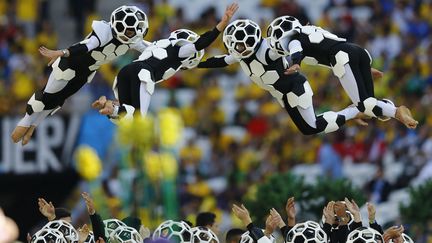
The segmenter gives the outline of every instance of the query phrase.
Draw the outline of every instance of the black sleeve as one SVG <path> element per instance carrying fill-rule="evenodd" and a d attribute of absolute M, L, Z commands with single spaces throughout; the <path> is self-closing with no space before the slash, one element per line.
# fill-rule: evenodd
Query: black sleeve
<path fill-rule="evenodd" d="M 355 229 L 359 228 L 363 226 L 362 223 L 363 222 L 354 222 L 350 224 L 349 230 L 350 232 L 355 230 Z"/>
<path fill-rule="evenodd" d="M 100 237 L 107 241 L 107 239 L 105 235 L 105 227 L 103 222 L 100 216 L 96 213 L 92 215 L 90 215 L 90 217 L 95 241 Z"/>
<path fill-rule="evenodd" d="M 259 228 L 254 226 L 253 223 L 250 223 L 247 227 L 247 228 L 250 233 L 250 235 L 255 242 L 256 242 L 261 238 L 265 235 L 264 234 L 263 231 Z"/>
<path fill-rule="evenodd" d="M 72 56 L 78 56 L 84 54 L 88 52 L 88 49 L 86 45 L 78 43 L 73 45 L 68 48 L 71 57 Z"/>
<path fill-rule="evenodd" d="M 304 57 L 302 50 L 301 52 L 297 52 L 291 55 L 291 59 L 293 64 L 298 64 L 299 66 Z"/>
<path fill-rule="evenodd" d="M 229 64 L 225 62 L 225 56 L 221 56 L 223 57 L 213 57 L 209 58 L 205 61 L 201 62 L 198 64 L 198 68 L 220 68 L 228 66 Z"/>
<path fill-rule="evenodd" d="M 345 243 L 347 239 L 349 232 L 347 224 L 342 226 L 338 226 L 340 227 L 338 229 L 333 231 L 334 233 L 334 235 L 335 241 L 332 240 L 332 242 L 338 242 L 342 243 L 343 242 Z"/>
<path fill-rule="evenodd" d="M 213 30 L 205 32 L 206 33 L 202 34 L 194 44 L 197 51 L 201 50 L 207 47 L 212 44 L 212 42 L 216 40 L 216 39 L 220 33 L 220 31 L 215 27 Z"/>
<path fill-rule="evenodd" d="M 370 227 L 376 230 L 381 234 L 382 234 L 384 233 L 382 228 L 380 224 L 379 224 L 375 221 L 374 223 L 370 224 Z"/>
<path fill-rule="evenodd" d="M 287 225 L 285 226 L 280 229 L 282 233 L 284 240 L 285 242 L 286 236 L 287 236 L 289 232 L 293 227 L 291 227 Z"/>

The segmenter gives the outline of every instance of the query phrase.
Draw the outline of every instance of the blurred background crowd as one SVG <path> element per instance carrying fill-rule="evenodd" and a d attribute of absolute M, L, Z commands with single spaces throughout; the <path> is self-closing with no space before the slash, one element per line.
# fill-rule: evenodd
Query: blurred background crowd
<path fill-rule="evenodd" d="M 257 192 L 257 187 L 271 175 L 287 172 L 302 176 L 306 183 L 313 184 L 322 176 L 335 180 L 346 178 L 365 195 L 367 200 L 376 203 L 384 224 L 400 220 L 399 203 L 406 203 L 411 199 L 406 187 L 420 185 L 432 176 L 432 117 L 430 116 L 432 99 L 432 2 L 416 0 L 318 0 L 239 0 L 240 9 L 234 18 L 249 18 L 259 23 L 264 33 L 268 23 L 276 16 L 293 15 L 304 24 L 318 25 L 369 50 L 373 58 L 373 67 L 384 72 L 384 77 L 375 81 L 376 97 L 389 97 L 398 105 L 402 104 L 411 107 L 420 124 L 416 130 L 410 131 L 395 121 L 383 122 L 371 120 L 366 128 L 351 124 L 337 132 L 320 136 L 304 136 L 295 127 L 288 115 L 268 93 L 252 83 L 241 71 L 238 64 L 225 69 L 209 70 L 198 69 L 180 72 L 169 80 L 158 85 L 151 102 L 151 111 L 155 114 L 153 122 L 143 121 L 134 128 L 118 129 L 104 117 L 90 109 L 90 103 L 101 95 L 111 95 L 111 85 L 118 70 L 136 57 L 138 53 L 131 52 L 111 64 L 102 67 L 92 82 L 70 99 L 56 116 L 79 116 L 80 124 L 75 155 L 70 161 L 85 179 L 63 200 L 55 203 L 69 205 L 78 223 L 85 215 L 85 206 L 77 203 L 77 191 L 84 190 L 91 191 L 102 216 L 120 218 L 135 213 L 145 224 L 155 228 L 165 218 L 194 218 L 197 211 L 215 211 L 222 228 L 227 229 L 232 226 L 231 204 Z M 200 34 L 215 25 L 228 1 L 176 0 L 101 1 L 93 0 L 0 0 L 0 114 L 2 118 L 23 115 L 27 101 L 36 89 L 43 87 L 51 70 L 36 50 L 42 45 L 52 49 L 65 48 L 81 39 L 90 32 L 92 20 L 103 19 L 107 20 L 111 11 L 123 3 L 139 6 L 149 16 L 149 32 L 144 39 L 151 41 L 167 37 L 171 31 L 180 28 L 190 28 Z M 302 70 L 310 81 L 314 94 L 314 104 L 318 112 L 340 109 L 349 105 L 349 101 L 336 78 L 326 68 L 303 65 Z M 162 131 L 168 129 L 168 142 L 152 140 L 141 145 L 133 144 L 131 136 L 145 137 L 149 130 L 154 130 L 155 123 Z M 220 37 L 206 52 L 206 56 L 226 53 Z M 79 158 L 97 161 L 100 165 L 78 164 Z"/>

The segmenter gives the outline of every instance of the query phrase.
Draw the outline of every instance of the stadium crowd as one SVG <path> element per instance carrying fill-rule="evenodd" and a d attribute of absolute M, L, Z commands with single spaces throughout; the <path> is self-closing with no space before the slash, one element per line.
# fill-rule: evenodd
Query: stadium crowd
<path fill-rule="evenodd" d="M 413 107 L 414 115 L 421 123 L 418 129 L 410 131 L 393 121 L 384 123 L 371 120 L 368 127 L 350 126 L 336 133 L 323 136 L 304 136 L 295 127 L 288 116 L 269 95 L 240 74 L 238 66 L 221 70 L 195 70 L 182 72 L 161 85 L 155 93 L 155 98 L 159 93 L 168 95 L 165 104 L 176 108 L 182 115 L 188 139 L 175 154 L 179 162 L 177 180 L 179 184 L 177 190 L 181 217 L 188 219 L 200 211 L 214 211 L 221 218 L 230 218 L 231 202 L 239 202 L 249 190 L 273 173 L 288 171 L 300 164 L 319 164 L 323 175 L 333 178 L 344 178 L 343 166 L 347 163 L 372 163 L 378 170 L 369 172 L 376 177 L 363 186 L 371 202 L 378 203 L 386 201 L 391 191 L 424 181 L 432 176 L 432 145 L 431 132 L 432 118 L 426 114 L 431 113 L 432 91 L 432 45 L 431 41 L 432 5 L 431 1 L 374 1 L 362 0 L 322 1 L 314 7 L 306 7 L 311 1 L 275 0 L 262 0 L 260 7 L 270 8 L 275 16 L 290 15 L 297 17 L 303 24 L 313 23 L 368 49 L 373 57 L 373 67 L 383 71 L 385 76 L 375 83 L 377 97 L 390 97 L 398 103 Z M 50 18 L 50 1 L 24 0 L 9 0 L 0 2 L 0 116 L 11 116 L 23 113 L 26 102 L 33 92 L 44 85 L 50 70 L 37 51 L 40 45 L 55 49 L 59 47 L 58 36 L 63 34 L 53 31 L 54 20 Z M 198 33 L 215 25 L 218 16 L 216 9 L 211 7 L 202 12 L 199 18 L 189 22 L 184 15 L 184 9 L 174 7 L 166 1 L 137 1 L 131 3 L 143 9 L 149 17 L 149 31 L 145 40 L 156 40 L 166 36 L 175 28 L 190 27 Z M 97 203 L 109 206 L 103 215 L 112 215 L 120 218 L 133 210 L 125 202 L 121 187 L 123 181 L 130 173 L 125 163 L 108 163 L 113 152 L 107 152 L 113 141 L 108 141 L 105 149 L 97 151 L 104 164 L 104 172 L 101 179 L 91 184 Z M 332 109 L 336 110 L 349 104 L 348 98 L 342 95 L 340 84 L 329 71 L 321 68 L 303 66 L 302 70 L 306 73 L 314 91 L 314 105 L 321 111 Z M 94 80 L 83 93 L 91 101 L 103 94 L 110 94 L 112 82 L 119 68 L 133 60 L 136 52 L 123 57 L 113 64 L 103 66 Z M 83 1 L 70 0 L 69 7 L 76 23 L 75 38 L 79 39 L 89 32 L 91 20 L 98 18 L 95 1 Z M 391 182 L 385 172 L 396 164 L 403 167 Z M 217 41 L 208 54 L 225 53 L 222 41 Z M 65 114 L 83 112 L 78 106 L 66 105 Z M 271 19 L 256 19 L 264 29 Z M 193 98 L 185 101 L 181 93 L 190 94 Z M 84 217 L 81 209 L 75 209 L 78 214 Z M 85 11 L 76 9 L 85 6 Z M 83 219 L 74 219 L 75 224 Z M 159 152 L 155 144 L 153 151 Z M 83 111 L 87 114 L 93 111 Z"/>

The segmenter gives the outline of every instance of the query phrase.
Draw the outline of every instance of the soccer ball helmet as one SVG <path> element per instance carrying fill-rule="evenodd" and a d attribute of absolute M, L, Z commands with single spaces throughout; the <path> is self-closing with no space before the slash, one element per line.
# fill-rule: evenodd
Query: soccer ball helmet
<path fill-rule="evenodd" d="M 162 238 L 165 239 L 176 242 L 191 242 L 192 235 L 192 231 L 190 227 L 187 223 L 183 221 L 178 221 L 169 220 L 165 221 L 157 227 L 153 234 L 153 238 L 154 240 Z"/>
<path fill-rule="evenodd" d="M 59 230 L 50 228 L 42 228 L 42 229 L 36 232 L 32 237 L 30 242 L 33 243 L 67 243 L 67 242 L 63 235 Z"/>
<path fill-rule="evenodd" d="M 414 242 L 411 237 L 410 238 L 407 234 L 403 233 L 402 232 L 403 243 L 414 243 Z M 390 243 L 394 243 L 393 239 L 388 242 Z"/>
<path fill-rule="evenodd" d="M 105 231 L 105 236 L 108 237 L 110 236 L 112 232 L 118 228 L 120 226 L 128 226 L 125 223 L 117 219 L 111 218 L 113 219 L 109 219 L 103 220 Z"/>
<path fill-rule="evenodd" d="M 95 243 L 94 234 L 92 231 L 90 231 L 88 236 L 87 237 L 84 241 L 84 243 Z"/>
<path fill-rule="evenodd" d="M 382 235 L 377 231 L 371 228 L 365 227 L 359 227 L 350 233 L 347 238 L 347 243 L 384 243 L 384 241 Z"/>
<path fill-rule="evenodd" d="M 259 26 L 254 22 L 250 20 L 246 19 L 241 19 L 233 22 L 228 25 L 225 29 L 223 35 L 223 41 L 225 46 L 230 54 L 239 59 L 246 58 L 250 57 L 255 51 L 258 46 L 261 40 L 261 31 Z"/>
<path fill-rule="evenodd" d="M 139 243 L 143 242 L 143 240 L 141 236 L 136 229 L 133 228 L 128 226 L 119 226 L 111 233 L 110 238 L 110 242 L 115 243 Z"/>
<path fill-rule="evenodd" d="M 119 7 L 112 12 L 110 19 L 110 24 L 114 37 L 124 44 L 131 44 L 136 43 L 140 40 L 147 34 L 148 28 L 148 19 L 145 13 L 136 6 L 128 6 L 124 5 Z"/>
<path fill-rule="evenodd" d="M 311 221 L 305 221 L 307 222 L 297 224 L 289 231 L 286 237 L 286 242 L 291 243 L 300 243 L 304 242 L 309 243 L 327 242 L 327 236 L 325 232 L 323 230 L 318 223 Z"/>
<path fill-rule="evenodd" d="M 62 220 L 53 220 L 55 221 L 51 221 L 42 228 L 47 229 L 53 229 L 57 230 L 61 232 L 68 243 L 78 243 L 79 239 L 78 233 L 76 229 L 69 222 Z"/>
<path fill-rule="evenodd" d="M 196 42 L 200 36 L 194 32 L 190 30 L 186 29 L 179 29 L 170 33 L 169 40 L 177 45 L 182 45 Z M 191 69 L 195 68 L 199 64 L 201 60 L 204 55 L 204 50 L 201 50 L 196 52 L 186 59 L 182 61 L 182 67 L 186 69 Z"/>
<path fill-rule="evenodd" d="M 190 229 L 192 230 L 192 243 L 219 243 L 219 239 L 218 238 L 214 233 L 213 231 L 206 227 L 200 226 Z"/>
<path fill-rule="evenodd" d="M 273 20 L 270 24 L 267 29 L 267 36 L 270 40 L 269 45 L 272 50 L 283 56 L 286 56 L 290 54 L 287 46 L 282 44 L 281 40 L 288 37 L 288 38 L 298 32 L 298 28 L 302 26 L 299 21 L 295 18 L 291 16 L 282 16 Z"/>
<path fill-rule="evenodd" d="M 252 237 L 251 238 L 250 233 L 251 232 L 247 231 L 246 232 L 242 234 L 240 239 L 240 243 L 253 243 L 254 241 Z"/>

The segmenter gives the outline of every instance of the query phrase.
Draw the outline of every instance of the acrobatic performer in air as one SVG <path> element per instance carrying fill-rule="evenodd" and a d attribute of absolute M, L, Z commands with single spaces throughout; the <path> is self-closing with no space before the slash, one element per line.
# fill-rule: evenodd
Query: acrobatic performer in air
<path fill-rule="evenodd" d="M 16 143 L 22 140 L 23 145 L 28 144 L 35 129 L 46 116 L 54 114 L 63 105 L 66 99 L 75 93 L 85 84 L 91 82 L 96 72 L 102 64 L 108 63 L 127 52 L 131 48 L 135 49 L 141 52 L 145 49 L 147 45 L 143 38 L 146 34 L 148 29 L 148 19 L 145 13 L 135 6 L 121 6 L 113 11 L 111 15 L 110 22 L 100 21 L 93 21 L 92 26 L 92 31 L 84 40 L 65 49 L 61 50 L 50 50 L 44 47 L 39 47 L 39 52 L 44 56 L 50 58 L 49 64 L 53 69 L 50 75 L 47 83 L 43 89 L 36 92 L 28 101 L 25 116 L 21 119 L 11 135 L 12 140 Z"/>
<path fill-rule="evenodd" d="M 155 86 L 158 83 L 168 79 L 181 69 L 191 69 L 197 66 L 204 54 L 204 49 L 214 42 L 220 33 L 228 24 L 231 18 L 238 9 L 238 4 L 232 4 L 227 7 L 221 20 L 214 29 L 206 32 L 200 36 L 190 30 L 184 29 L 173 31 L 167 39 L 159 40 L 148 46 L 138 59 L 121 69 L 114 83 L 113 90 L 118 101 L 107 100 L 105 96 L 103 96 L 93 103 L 93 107 L 99 110 L 100 113 L 106 115 L 114 122 L 120 119 L 131 119 L 136 114 L 146 115 Z"/>
<path fill-rule="evenodd" d="M 233 21 L 225 30 L 223 37 L 224 44 L 227 49 L 229 54 L 210 58 L 198 65 L 199 68 L 217 68 L 224 67 L 239 62 L 243 71 L 248 75 L 255 84 L 271 93 L 271 94 L 288 113 L 297 127 L 303 134 L 308 135 L 316 134 L 322 132 L 329 133 L 337 130 L 349 120 L 354 119 L 362 125 L 366 125 L 358 116 L 359 113 L 356 107 L 350 106 L 338 112 L 328 111 L 316 116 L 314 109 L 312 100 L 313 92 L 309 83 L 305 76 L 297 72 L 290 75 L 283 74 L 289 65 L 287 59 L 270 48 L 268 38 L 262 38 L 259 26 L 253 21 L 246 19 Z"/>
<path fill-rule="evenodd" d="M 374 86 L 371 71 L 371 65 L 372 61 L 371 57 L 367 51 L 359 46 L 348 42 L 344 39 L 337 36 L 319 27 L 311 25 L 302 26 L 296 18 L 290 16 L 283 16 L 275 19 L 269 26 L 267 30 L 267 34 L 270 40 L 270 47 L 282 56 L 290 56 L 294 64 L 286 70 L 287 75 L 299 71 L 301 62 L 313 65 L 327 66 L 332 69 L 335 76 L 338 77 L 342 86 L 349 97 L 358 110 L 368 116 L 384 120 L 395 118 L 402 123 L 408 128 L 415 129 L 418 123 L 412 116 L 410 111 L 407 107 L 403 106 L 396 107 L 393 102 L 387 99 L 376 99 L 374 93 Z"/>

